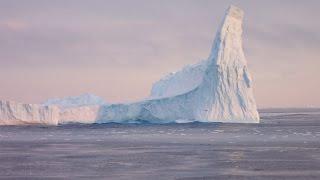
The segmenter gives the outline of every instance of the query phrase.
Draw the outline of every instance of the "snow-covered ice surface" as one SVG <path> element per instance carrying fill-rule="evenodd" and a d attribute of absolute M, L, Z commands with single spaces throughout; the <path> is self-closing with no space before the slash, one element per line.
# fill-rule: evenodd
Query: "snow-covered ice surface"
<path fill-rule="evenodd" d="M 182 70 L 168 74 L 163 78 L 153 84 L 151 91 L 150 97 L 148 98 L 155 99 L 174 96 L 181 94 L 187 93 L 189 91 L 194 89 L 201 84 L 207 65 L 207 61 L 202 61 L 200 62 L 192 65 L 188 65 L 182 68 Z"/>
<path fill-rule="evenodd" d="M 181 180 L 200 179 L 266 179 L 292 180 L 311 179 L 319 179 L 320 175 L 320 109 L 268 109 L 260 111 L 262 123 L 256 124 L 194 123 L 182 124 L 117 124 L 113 123 L 105 124 L 73 124 L 54 126 L 0 126 L 0 179 L 131 179 L 148 180 L 153 179 L 166 180 L 177 179 Z"/>

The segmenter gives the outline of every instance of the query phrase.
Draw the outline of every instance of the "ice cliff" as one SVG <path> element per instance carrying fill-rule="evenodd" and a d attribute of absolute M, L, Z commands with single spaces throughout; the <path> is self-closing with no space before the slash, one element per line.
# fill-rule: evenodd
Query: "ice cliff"
<path fill-rule="evenodd" d="M 105 105 L 104 100 L 93 95 L 86 95 L 61 99 L 55 99 L 49 100 L 41 105 L 32 105 L 7 102 L 1 102 L 0 121 L 1 124 L 29 124 L 33 123 L 48 124 L 68 123 L 72 122 L 89 123 L 97 123 L 118 122 L 122 123 L 142 121 L 146 121 L 156 123 L 162 123 L 175 122 L 179 123 L 196 121 L 205 122 L 225 122 L 248 123 L 259 123 L 259 116 L 253 95 L 251 79 L 248 69 L 242 46 L 242 29 L 243 11 L 235 6 L 230 6 L 226 13 L 222 23 L 217 31 L 210 55 L 206 60 L 194 65 L 188 66 L 177 72 L 168 75 L 153 85 L 150 97 L 146 100 L 134 103 Z"/>
<path fill-rule="evenodd" d="M 58 108 L 54 106 L 43 106 L 35 104 L 26 104 L 18 103 L 10 101 L 0 101 L 0 125 L 29 125 L 34 124 L 53 125 L 57 125 L 59 121 L 60 117 Z"/>
<path fill-rule="evenodd" d="M 42 102 L 42 106 L 57 106 L 60 110 L 59 116 L 60 114 L 59 122 L 60 124 L 69 123 L 93 123 L 96 121 L 97 115 L 99 110 L 102 105 L 106 106 L 107 105 L 106 101 L 102 98 L 92 94 L 86 93 L 78 96 L 74 96 L 62 98 L 47 99 L 43 104 Z"/>

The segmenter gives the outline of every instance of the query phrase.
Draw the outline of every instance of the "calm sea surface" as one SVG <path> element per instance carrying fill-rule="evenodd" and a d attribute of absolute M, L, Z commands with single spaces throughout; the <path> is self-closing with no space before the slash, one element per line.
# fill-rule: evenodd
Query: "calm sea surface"
<path fill-rule="evenodd" d="M 133 124 L 129 125 L 113 124 L 101 124 L 85 125 L 81 124 L 63 125 L 56 127 L 28 126 L 0 126 L 0 179 L 121 179 L 155 180 L 186 179 L 291 179 L 320 179 L 320 109 L 265 109 L 260 111 L 262 122 L 258 124 L 231 124 L 209 123 L 171 124 L 162 125 L 148 124 Z"/>

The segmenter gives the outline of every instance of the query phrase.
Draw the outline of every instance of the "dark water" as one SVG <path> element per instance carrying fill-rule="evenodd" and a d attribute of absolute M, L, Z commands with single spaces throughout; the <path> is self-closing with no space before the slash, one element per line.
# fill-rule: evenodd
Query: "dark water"
<path fill-rule="evenodd" d="M 12 126 L 0 127 L 0 179 L 140 179 L 154 180 L 159 179 L 259 179 L 320 179 L 320 109 L 268 109 L 261 111 L 262 120 L 261 124 L 206 124 L 200 123 L 156 125 L 147 124 L 133 125 L 106 124 L 98 125 L 66 125 L 55 127 L 22 127 Z"/>

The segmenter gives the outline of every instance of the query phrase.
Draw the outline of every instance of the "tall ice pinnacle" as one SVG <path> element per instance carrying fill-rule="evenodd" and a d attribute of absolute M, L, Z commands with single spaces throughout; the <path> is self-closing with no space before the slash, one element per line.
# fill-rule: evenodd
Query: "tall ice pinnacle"
<path fill-rule="evenodd" d="M 247 68 L 247 62 L 245 58 L 242 46 L 242 29 L 243 11 L 239 8 L 234 6 L 230 6 L 218 31 L 215 38 L 211 53 L 208 59 L 208 65 L 204 75 L 203 81 L 199 88 L 201 92 L 202 96 L 208 96 L 208 98 L 202 97 L 207 100 L 201 101 L 197 101 L 199 102 L 198 106 L 203 108 L 197 109 L 197 115 L 199 119 L 206 119 L 210 121 L 237 122 L 259 122 L 259 116 L 253 95 L 250 75 Z M 207 113 L 203 113 L 204 110 Z"/>

